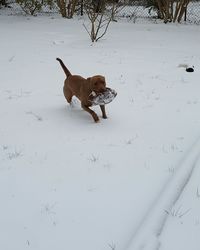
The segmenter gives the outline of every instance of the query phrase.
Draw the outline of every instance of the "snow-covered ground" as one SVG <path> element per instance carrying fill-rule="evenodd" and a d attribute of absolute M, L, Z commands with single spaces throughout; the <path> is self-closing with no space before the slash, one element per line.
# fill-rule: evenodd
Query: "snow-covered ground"
<path fill-rule="evenodd" d="M 45 16 L 33 17 L 4 15 L 1 9 L 0 16 L 0 70 L 0 116 L 1 120 L 0 133 L 0 249 L 5 250 L 21 249 L 58 250 L 94 250 L 158 249 L 163 250 L 200 250 L 200 167 L 199 160 L 200 148 L 198 139 L 200 135 L 200 81 L 200 49 L 200 26 L 168 24 L 135 24 L 124 21 L 112 23 L 106 36 L 96 44 L 91 44 L 88 35 L 82 25 L 83 20 L 66 20 L 56 16 Z M 61 93 L 65 76 L 55 57 L 61 57 L 72 73 L 86 77 L 97 74 L 106 75 L 107 84 L 118 92 L 117 98 L 107 106 L 108 119 L 95 124 L 90 116 L 80 108 L 80 102 L 74 98 L 74 107 L 69 107 Z M 187 73 L 180 64 L 194 65 L 195 73 Z M 94 108 L 100 114 L 99 107 Z"/>

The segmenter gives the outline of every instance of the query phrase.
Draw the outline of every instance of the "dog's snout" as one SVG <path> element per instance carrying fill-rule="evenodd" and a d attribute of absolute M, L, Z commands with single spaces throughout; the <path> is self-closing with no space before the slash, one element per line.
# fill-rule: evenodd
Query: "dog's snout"
<path fill-rule="evenodd" d="M 107 88 L 103 87 L 99 89 L 99 92 L 103 93 L 104 91 L 105 93 L 106 89 Z"/>

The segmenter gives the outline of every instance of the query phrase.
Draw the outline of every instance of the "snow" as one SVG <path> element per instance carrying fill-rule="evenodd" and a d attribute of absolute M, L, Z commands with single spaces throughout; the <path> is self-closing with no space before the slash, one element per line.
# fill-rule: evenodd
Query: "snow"
<path fill-rule="evenodd" d="M 84 250 L 123 249 L 137 250 L 143 248 L 165 250 L 169 249 L 196 250 L 200 248 L 199 232 L 200 228 L 199 197 L 200 188 L 199 177 L 199 146 L 193 146 L 199 137 L 200 118 L 199 75 L 200 56 L 199 47 L 200 37 L 199 26 L 190 25 L 139 23 L 135 24 L 121 20 L 117 23 L 112 23 L 106 36 L 97 43 L 92 44 L 82 25 L 83 19 L 66 20 L 56 15 L 32 17 L 12 15 L 6 15 L 0 10 L 0 28 L 1 32 L 0 47 L 0 105 L 0 195 L 1 199 L 0 228 L 0 249 L 9 250 L 17 249 L 52 250 L 57 249 Z M 89 114 L 81 109 L 79 101 L 74 99 L 72 107 L 67 104 L 62 93 L 63 83 L 65 76 L 55 57 L 61 57 L 72 73 L 87 77 L 97 74 L 105 75 L 108 87 L 115 89 L 118 94 L 115 100 L 106 106 L 108 119 L 95 124 Z M 194 73 L 187 73 L 180 64 L 194 66 Z M 100 108 L 95 106 L 94 110 L 100 115 Z M 155 232 L 162 224 L 162 230 Z"/>
<path fill-rule="evenodd" d="M 159 195 L 157 200 L 155 200 L 152 207 L 150 207 L 150 210 L 144 219 L 139 229 L 134 236 L 129 248 L 132 249 L 159 249 L 161 243 L 158 238 L 162 233 L 168 215 L 172 215 L 176 217 L 182 218 L 189 210 L 182 212 L 180 207 L 174 211 L 174 205 L 179 199 L 191 178 L 192 174 L 196 167 L 199 159 L 199 155 L 200 139 L 191 147 L 190 151 L 186 153 L 186 157 L 178 165 L 176 173 L 170 181 L 165 185 L 163 189 Z M 177 244 L 173 249 L 177 248 Z M 176 232 L 173 234 L 176 235 Z"/>
<path fill-rule="evenodd" d="M 200 230 L 199 217 L 200 205 L 199 198 L 199 187 L 200 173 L 199 168 L 200 170 L 199 160 L 195 163 L 195 168 L 188 184 L 185 188 L 183 192 L 178 200 L 171 210 L 165 227 L 161 236 L 162 245 L 161 250 L 170 249 L 174 250 L 178 248 L 187 249 L 199 250 L 199 234 Z M 173 244 L 174 241 L 177 244 Z"/>

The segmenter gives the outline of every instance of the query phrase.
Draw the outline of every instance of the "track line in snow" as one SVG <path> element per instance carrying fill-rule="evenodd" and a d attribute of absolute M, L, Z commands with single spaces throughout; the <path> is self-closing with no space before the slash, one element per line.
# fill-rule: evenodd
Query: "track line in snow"
<path fill-rule="evenodd" d="M 196 167 L 197 163 L 200 158 L 200 137 L 192 146 L 186 154 L 180 163 L 174 175 L 166 184 L 161 191 L 158 197 L 153 203 L 145 216 L 140 223 L 137 229 L 132 238 L 128 244 L 126 250 L 158 250 L 160 246 L 159 237 L 163 229 L 168 216 L 166 211 L 170 211 L 176 202 L 179 198 L 183 191 L 189 181 L 195 167 Z"/>

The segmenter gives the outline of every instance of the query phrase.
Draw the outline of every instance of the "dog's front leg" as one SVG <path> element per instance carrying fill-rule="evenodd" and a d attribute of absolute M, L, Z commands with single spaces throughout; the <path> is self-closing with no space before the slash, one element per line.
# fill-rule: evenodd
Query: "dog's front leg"
<path fill-rule="evenodd" d="M 95 122 L 98 122 L 99 120 L 99 118 L 96 113 L 87 106 L 82 103 L 81 105 L 84 110 L 91 114 Z"/>
<path fill-rule="evenodd" d="M 100 106 L 102 113 L 102 117 L 105 119 L 107 119 L 107 116 L 105 110 L 105 105 L 100 105 Z"/>

